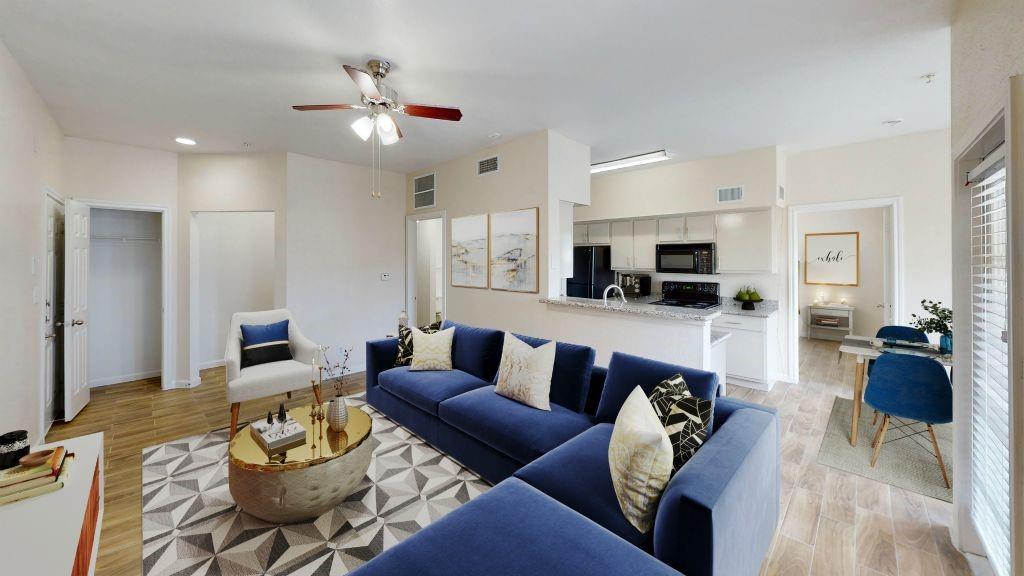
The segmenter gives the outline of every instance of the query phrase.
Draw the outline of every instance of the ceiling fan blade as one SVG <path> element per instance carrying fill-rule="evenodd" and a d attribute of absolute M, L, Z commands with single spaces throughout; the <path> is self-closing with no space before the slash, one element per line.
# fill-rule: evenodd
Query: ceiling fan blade
<path fill-rule="evenodd" d="M 334 110 L 361 109 L 365 108 L 365 106 L 349 104 L 323 104 L 319 105 L 306 105 L 292 106 L 293 109 L 300 111 Z"/>
<path fill-rule="evenodd" d="M 406 104 L 401 107 L 401 112 L 407 115 L 428 118 L 452 121 L 459 121 L 462 117 L 461 111 L 457 108 L 435 106 L 412 104 Z"/>
<path fill-rule="evenodd" d="M 379 91 L 373 78 L 370 74 L 363 70 L 347 65 L 342 65 L 351 78 L 356 84 L 361 93 L 369 100 L 381 100 L 382 96 Z"/>
<path fill-rule="evenodd" d="M 396 121 L 395 125 L 396 133 L 398 137 L 398 139 L 402 139 L 403 138 L 403 134 Z"/>

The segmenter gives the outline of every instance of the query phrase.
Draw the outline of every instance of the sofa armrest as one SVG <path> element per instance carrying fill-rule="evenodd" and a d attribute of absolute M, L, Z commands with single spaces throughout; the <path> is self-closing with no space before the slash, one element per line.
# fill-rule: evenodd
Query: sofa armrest
<path fill-rule="evenodd" d="M 240 372 L 240 366 L 241 344 L 236 334 L 237 330 L 231 330 L 228 335 L 225 347 L 225 383 L 238 379 Z"/>
<path fill-rule="evenodd" d="M 741 408 L 732 412 L 720 428 L 673 477 L 662 496 L 656 515 L 653 538 L 654 556 L 684 573 L 719 576 L 758 573 L 772 541 L 780 510 L 780 487 L 779 440 L 777 415 L 758 409 Z"/>
<path fill-rule="evenodd" d="M 366 373 L 365 384 L 367 389 L 378 384 L 377 378 L 380 373 L 393 367 L 397 353 L 398 343 L 398 338 L 383 339 L 367 341 L 366 346 Z"/>
<path fill-rule="evenodd" d="M 735 412 L 742 409 L 752 409 L 761 411 L 770 414 L 778 414 L 775 408 L 730 397 L 718 397 L 715 402 L 713 426 L 714 425 L 713 433 L 719 429 L 731 416 Z"/>
<path fill-rule="evenodd" d="M 304 335 L 302 333 L 296 324 L 290 321 L 289 338 L 290 346 L 292 353 L 293 359 L 304 364 L 311 365 L 314 356 L 322 361 L 320 349 L 318 345 Z"/>

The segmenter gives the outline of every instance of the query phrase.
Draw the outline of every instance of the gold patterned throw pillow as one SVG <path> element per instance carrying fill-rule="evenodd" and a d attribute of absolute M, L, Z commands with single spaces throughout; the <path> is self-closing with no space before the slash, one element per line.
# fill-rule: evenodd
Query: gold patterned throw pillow
<path fill-rule="evenodd" d="M 413 355 L 410 366 L 410 371 L 452 370 L 451 350 L 455 328 L 453 327 L 445 330 L 429 334 L 416 328 L 411 328 L 413 344 Z"/>
<path fill-rule="evenodd" d="M 496 393 L 526 405 L 543 410 L 550 411 L 549 397 L 557 343 L 553 341 L 535 348 L 524 342 L 511 333 L 505 332 L 502 354 L 495 389 Z"/>
<path fill-rule="evenodd" d="M 673 453 L 671 442 L 661 421 L 641 387 L 637 386 L 629 395 L 618 413 L 613 429 L 608 456 L 614 490 L 620 507 L 627 520 L 642 533 L 647 533 L 652 527 L 654 513 L 661 495 L 672 474 Z"/>

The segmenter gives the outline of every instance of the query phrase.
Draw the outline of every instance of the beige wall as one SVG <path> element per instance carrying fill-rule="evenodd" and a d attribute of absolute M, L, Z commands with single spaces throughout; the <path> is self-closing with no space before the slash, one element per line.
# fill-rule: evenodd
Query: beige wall
<path fill-rule="evenodd" d="M 1010 76 L 1024 74 L 1024 3 L 1020 0 L 959 0 L 955 14 L 951 34 L 952 50 L 951 59 L 952 77 L 952 142 L 956 151 L 981 130 L 1006 97 L 1008 87 L 1006 81 Z"/>
<path fill-rule="evenodd" d="M 902 317 L 895 320 L 901 324 L 909 324 L 911 313 L 921 313 L 919 302 L 924 298 L 952 303 L 951 202 L 949 130 L 939 130 L 797 153 L 790 155 L 787 170 L 787 194 L 790 205 L 889 197 L 903 197 L 903 286 Z"/>
<path fill-rule="evenodd" d="M 797 241 L 799 258 L 801 263 L 800 282 L 798 289 L 801 318 L 801 334 L 806 335 L 808 322 L 807 307 L 819 299 L 825 302 L 845 302 L 854 307 L 854 334 L 873 336 L 884 323 L 883 309 L 877 307 L 884 300 L 884 233 L 883 224 L 886 210 L 881 208 L 859 209 L 801 214 L 798 219 Z M 858 286 L 828 286 L 807 284 L 802 263 L 806 261 L 804 237 L 810 233 L 827 233 L 832 232 L 859 232 L 860 243 L 859 247 L 860 271 Z"/>
<path fill-rule="evenodd" d="M 777 148 L 773 146 L 722 156 L 691 161 L 657 165 L 607 174 L 598 174 L 591 179 L 591 205 L 576 207 L 574 218 L 578 221 L 745 208 L 774 205 L 777 187 Z M 744 185 L 744 201 L 723 205 L 717 203 L 717 187 Z"/>
<path fill-rule="evenodd" d="M 0 420 L 4 430 L 28 429 L 31 442 L 37 442 L 43 425 L 41 413 L 43 272 L 44 252 L 44 187 L 61 190 L 61 163 L 63 135 L 45 105 L 5 46 L 0 41 L 0 269 L 4 270 L 0 290 L 0 317 L 4 322 L 4 329 L 0 335 L 0 364 L 5 368 L 0 382 Z"/>
<path fill-rule="evenodd" d="M 405 282 L 405 175 L 383 171 L 382 199 L 372 199 L 369 192 L 369 171 L 368 167 L 317 159 L 297 154 L 287 154 L 287 305 L 305 334 L 319 344 L 330 345 L 335 352 L 340 348 L 352 347 L 349 368 L 358 372 L 365 368 L 365 342 L 395 332 L 399 315 L 404 306 Z M 381 279 L 383 272 L 392 275 L 388 282 Z"/>
<path fill-rule="evenodd" d="M 72 137 L 64 139 L 64 153 L 63 166 L 64 196 L 68 198 L 142 204 L 165 207 L 169 209 L 172 216 L 176 214 L 178 191 L 178 155 L 170 152 Z"/>

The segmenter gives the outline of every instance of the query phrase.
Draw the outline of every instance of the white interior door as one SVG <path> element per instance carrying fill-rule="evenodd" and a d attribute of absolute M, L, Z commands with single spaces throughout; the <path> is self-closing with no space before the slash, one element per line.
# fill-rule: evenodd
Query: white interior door
<path fill-rule="evenodd" d="M 46 196 L 46 228 L 47 232 L 45 288 L 44 333 L 44 388 L 43 392 L 44 420 L 46 426 L 55 419 L 56 408 L 55 403 L 57 379 L 57 341 L 62 324 L 60 317 L 63 311 L 56 308 L 62 304 L 58 296 L 58 287 L 61 283 L 56 277 L 58 270 L 58 258 L 61 246 L 57 243 L 64 242 L 60 235 L 63 228 L 63 207 L 51 197 Z"/>
<path fill-rule="evenodd" d="M 898 325 L 893 316 L 893 306 L 892 297 L 894 285 L 894 264 L 895 260 L 894 247 L 892 236 L 892 216 L 891 209 L 884 209 L 883 214 L 883 292 L 881 305 L 883 312 L 883 325 Z"/>
<path fill-rule="evenodd" d="M 67 201 L 65 205 L 65 278 L 64 322 L 65 416 L 65 421 L 70 421 L 83 409 L 90 399 L 90 390 L 88 384 L 88 327 L 86 323 L 88 315 L 88 293 L 90 226 L 90 209 L 88 205 L 75 201 Z"/>

